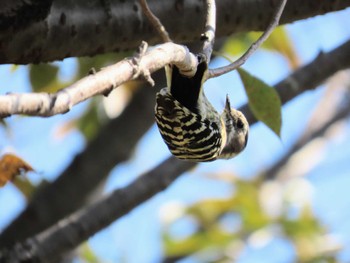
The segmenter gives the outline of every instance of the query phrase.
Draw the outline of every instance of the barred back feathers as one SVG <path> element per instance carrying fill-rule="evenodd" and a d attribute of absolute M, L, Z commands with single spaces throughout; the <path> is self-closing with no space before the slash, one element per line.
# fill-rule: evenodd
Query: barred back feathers
<path fill-rule="evenodd" d="M 166 144 L 173 155 L 180 159 L 199 162 L 206 162 L 218 159 L 228 159 L 234 157 L 244 149 L 247 143 L 248 135 L 248 124 L 243 114 L 235 109 L 231 109 L 228 97 L 226 99 L 225 109 L 220 116 L 207 99 L 202 89 L 203 83 L 207 69 L 207 65 L 206 61 L 199 57 L 200 62 L 198 65 L 196 74 L 191 78 L 181 75 L 179 69 L 174 65 L 167 66 L 166 70 L 168 87 L 163 88 L 156 96 L 155 116 L 157 125 L 161 135 Z"/>

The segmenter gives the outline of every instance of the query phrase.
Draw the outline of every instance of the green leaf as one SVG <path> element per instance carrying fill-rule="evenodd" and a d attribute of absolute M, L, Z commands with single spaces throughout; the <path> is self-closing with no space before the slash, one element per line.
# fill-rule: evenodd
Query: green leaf
<path fill-rule="evenodd" d="M 209 199 L 207 200 L 203 200 L 193 205 L 189 208 L 187 212 L 193 216 L 195 216 L 197 220 L 201 223 L 202 227 L 207 226 L 214 223 L 219 217 L 228 212 L 232 210 L 233 203 L 231 199 Z"/>
<path fill-rule="evenodd" d="M 324 230 L 324 229 L 318 220 L 313 213 L 312 209 L 308 206 L 306 206 L 302 208 L 301 213 L 298 218 L 294 218 L 292 219 L 288 218 L 284 218 L 281 220 L 281 224 L 286 234 L 290 237 L 296 239 L 294 238 L 301 237 L 310 237 L 315 236 L 325 231 Z"/>
<path fill-rule="evenodd" d="M 79 247 L 79 251 L 80 257 L 83 261 L 83 262 L 96 263 L 101 262 L 101 258 L 100 260 L 87 242 L 85 242 Z"/>
<path fill-rule="evenodd" d="M 190 255 L 198 251 L 202 251 L 206 249 L 211 249 L 211 251 L 215 248 L 223 250 L 227 246 L 228 246 L 235 237 L 235 236 L 229 233 L 223 231 L 214 226 L 209 229 L 203 230 L 199 229 L 198 231 L 183 239 L 179 239 L 175 238 L 168 234 L 163 234 L 164 248 L 166 256 L 177 256 L 181 257 Z"/>
<path fill-rule="evenodd" d="M 30 75 L 30 80 L 33 90 L 37 92 L 42 91 L 48 91 L 50 90 L 49 86 L 55 82 L 57 75 L 58 71 L 58 67 L 54 65 L 50 64 L 40 64 L 36 65 L 31 65 L 30 68 L 29 77 Z"/>
<path fill-rule="evenodd" d="M 77 118 L 77 126 L 79 129 L 84 135 L 87 140 L 90 140 L 94 138 L 99 130 L 101 126 L 103 121 L 101 117 L 101 114 L 99 114 L 98 104 L 98 100 L 99 99 L 95 98 L 91 100 L 89 106 L 84 113 L 78 120 Z"/>
<path fill-rule="evenodd" d="M 30 200 L 30 199 L 32 195 L 35 191 L 36 190 L 36 186 L 31 183 L 26 177 L 22 176 L 23 177 L 15 177 L 13 181 L 12 182 L 16 187 L 23 195 L 26 199 L 26 200 Z"/>
<path fill-rule="evenodd" d="M 269 221 L 267 216 L 262 209 L 261 204 L 259 198 L 259 187 L 258 183 L 252 181 L 238 180 L 235 183 L 236 190 L 235 195 L 232 200 L 235 204 L 233 208 L 240 216 L 242 221 L 242 228 L 246 231 L 253 232 L 268 225 Z"/>
<path fill-rule="evenodd" d="M 8 127 L 7 122 L 4 120 L 6 119 L 0 118 L 0 125 L 1 125 L 6 128 Z"/>
<path fill-rule="evenodd" d="M 100 55 L 99 55 L 92 57 L 84 57 L 78 58 L 78 77 L 80 78 L 87 75 L 92 68 L 93 68 L 97 71 L 98 71 L 103 67 L 107 66 L 120 60 L 127 56 L 130 56 L 131 54 L 130 52 L 126 53 L 127 52 L 122 52 L 120 53 L 107 53 Z"/>
<path fill-rule="evenodd" d="M 237 56 L 245 52 L 253 42 L 254 40 L 250 34 L 248 33 L 240 33 L 242 34 L 238 34 L 233 37 L 229 37 L 225 42 L 222 48 L 222 51 L 227 54 L 233 56 Z"/>
<path fill-rule="evenodd" d="M 268 85 L 258 78 L 253 76 L 246 71 L 240 68 L 238 72 L 245 88 L 248 98 L 249 102 L 249 106 L 252 112 L 256 118 L 266 124 L 276 135 L 280 137 L 281 125 L 282 125 L 281 114 L 281 101 L 279 96 L 274 88 Z"/>

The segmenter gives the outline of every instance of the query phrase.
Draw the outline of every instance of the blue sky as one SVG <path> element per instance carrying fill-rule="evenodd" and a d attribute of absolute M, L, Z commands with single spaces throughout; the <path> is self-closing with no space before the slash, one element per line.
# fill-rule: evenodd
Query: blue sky
<path fill-rule="evenodd" d="M 105 262 L 125 261 L 130 262 L 157 262 L 161 254 L 161 211 L 167 203 L 190 204 L 205 198 L 217 198 L 229 196 L 232 190 L 230 185 L 222 181 L 208 178 L 202 175 L 217 171 L 234 172 L 245 178 L 249 178 L 262 168 L 267 167 L 279 156 L 284 153 L 293 142 L 301 134 L 316 103 L 323 93 L 323 88 L 306 93 L 284 107 L 283 117 L 282 140 L 278 138 L 262 124 L 255 125 L 251 130 L 248 146 L 244 153 L 231 161 L 219 161 L 199 165 L 197 170 L 185 174 L 165 191 L 157 195 L 90 239 L 90 244 L 98 256 Z M 35 184 L 43 177 L 51 181 L 61 173 L 70 162 L 75 154 L 83 150 L 85 143 L 83 136 L 77 131 L 73 131 L 61 139 L 54 135 L 56 130 L 69 119 L 79 116 L 85 105 L 81 104 L 65 115 L 48 118 L 29 118 L 17 116 L 7 119 L 9 129 L 0 128 L 0 139 L 1 153 L 13 151 L 30 163 L 39 173 L 28 176 Z M 306 180 L 312 185 L 313 191 L 312 201 L 313 209 L 320 219 L 340 241 L 350 245 L 350 200 L 347 193 L 350 186 L 350 175 L 349 158 L 350 154 L 349 123 L 345 124 L 343 135 L 327 144 L 327 150 L 322 163 L 307 174 Z M 301 21 L 287 26 L 288 33 L 303 64 L 313 60 L 320 51 L 329 51 L 347 40 L 350 36 L 349 23 L 350 9 L 344 11 Z M 130 182 L 141 173 L 153 167 L 170 155 L 155 126 L 153 126 L 139 143 L 133 159 L 115 168 L 107 182 L 105 189 L 107 193 Z M 245 69 L 270 84 L 274 84 L 288 75 L 290 71 L 285 60 L 279 55 L 268 52 L 259 51 L 244 65 Z M 225 96 L 229 94 L 232 104 L 238 107 L 247 101 L 237 74 L 233 72 L 219 78 L 208 81 L 205 87 L 206 94 L 218 110 L 222 109 Z M 295 253 L 290 243 L 282 239 L 273 239 L 263 247 L 248 247 L 239 258 L 238 263 L 253 263 L 262 258 L 269 258 L 269 262 L 283 263 L 294 262 Z M 12 185 L 8 184 L 0 190 L 0 232 L 25 207 L 25 201 Z M 9 73 L 11 66 L 0 66 L 0 77 L 2 81 L 0 88 L 1 93 L 29 91 L 28 73 L 23 66 L 13 73 Z M 68 78 L 75 65 L 73 58 L 60 63 L 62 77 Z M 344 250 L 340 254 L 340 258 L 343 262 L 350 261 L 350 246 L 346 245 Z M 210 67 L 217 67 L 227 62 L 223 59 L 216 59 Z M 190 231 L 190 226 L 185 225 L 177 231 Z M 197 262 L 193 257 L 182 262 Z M 273 261 L 268 257 L 274 253 Z"/>

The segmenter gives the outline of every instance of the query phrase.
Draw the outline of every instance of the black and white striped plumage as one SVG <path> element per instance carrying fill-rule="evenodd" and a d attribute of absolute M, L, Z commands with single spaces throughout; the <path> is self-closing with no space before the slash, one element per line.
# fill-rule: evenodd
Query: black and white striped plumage
<path fill-rule="evenodd" d="M 202 90 L 203 80 L 207 71 L 207 63 L 203 61 L 198 64 L 196 74 L 191 78 L 181 75 L 177 66 L 171 65 L 166 68 L 168 87 L 162 89 L 156 96 L 155 117 L 161 135 L 166 144 L 173 155 L 180 159 L 192 161 L 203 162 L 212 161 L 218 159 L 228 159 L 234 157 L 245 148 L 248 137 L 248 124 L 243 114 L 235 109 L 231 109 L 229 101 L 227 96 L 224 112 L 220 115 L 218 113 L 206 98 Z"/>

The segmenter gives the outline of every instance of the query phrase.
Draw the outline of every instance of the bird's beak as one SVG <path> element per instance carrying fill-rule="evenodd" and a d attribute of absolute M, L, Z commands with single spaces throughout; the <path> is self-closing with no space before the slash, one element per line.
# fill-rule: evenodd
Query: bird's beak
<path fill-rule="evenodd" d="M 231 112 L 231 109 L 230 102 L 228 94 L 226 97 L 226 101 L 225 108 L 228 112 Z"/>

